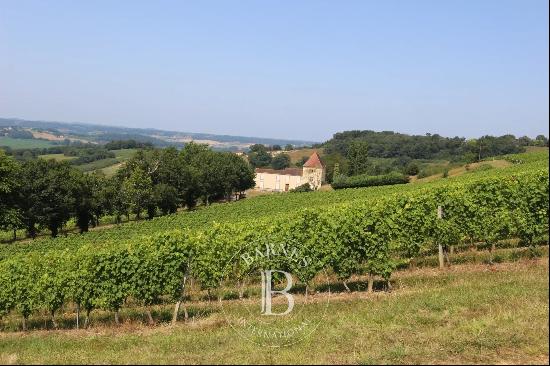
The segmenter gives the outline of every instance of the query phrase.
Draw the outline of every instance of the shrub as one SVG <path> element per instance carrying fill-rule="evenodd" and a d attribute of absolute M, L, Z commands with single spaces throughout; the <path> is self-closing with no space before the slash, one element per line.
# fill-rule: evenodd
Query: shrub
<path fill-rule="evenodd" d="M 410 163 L 405 167 L 404 172 L 406 174 L 412 176 L 418 175 L 419 173 L 419 166 L 415 163 Z"/>
<path fill-rule="evenodd" d="M 360 175 L 348 177 L 344 176 L 340 176 L 334 179 L 332 186 L 334 189 L 353 188 L 362 187 L 377 186 L 390 185 L 401 184 L 405 184 L 409 182 L 409 177 L 405 175 L 395 172 L 383 175 L 372 176 L 366 175 Z"/>
<path fill-rule="evenodd" d="M 313 191 L 309 183 L 305 183 L 295 188 L 290 190 L 290 192 L 296 193 L 309 192 Z"/>

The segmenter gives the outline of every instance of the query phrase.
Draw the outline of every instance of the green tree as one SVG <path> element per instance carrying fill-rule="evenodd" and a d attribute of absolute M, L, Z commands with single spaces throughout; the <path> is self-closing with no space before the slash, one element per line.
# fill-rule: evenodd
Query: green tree
<path fill-rule="evenodd" d="M 546 136 L 542 135 L 538 135 L 537 137 L 536 135 L 535 142 L 536 146 L 548 147 L 548 139 Z"/>
<path fill-rule="evenodd" d="M 23 227 L 22 217 L 20 212 L 16 207 L 19 188 L 20 188 L 20 180 L 18 179 L 20 172 L 20 167 L 18 163 L 10 157 L 6 156 L 2 149 L 0 152 L 0 229 L 5 230 L 13 230 L 15 241 L 16 237 L 17 228 L 18 229 Z"/>
<path fill-rule="evenodd" d="M 105 208 L 102 204 L 101 196 L 102 188 L 105 187 L 105 179 L 97 174 L 84 174 L 79 172 L 75 172 L 75 183 L 74 198 L 75 206 L 74 210 L 76 218 L 76 223 L 79 228 L 81 233 L 88 231 L 90 223 L 94 226 L 98 225 L 100 216 L 104 213 Z"/>
<path fill-rule="evenodd" d="M 37 232 L 37 227 L 50 229 L 52 237 L 57 237 L 60 228 L 70 219 L 74 206 L 74 192 L 75 188 L 74 169 L 67 162 L 57 162 L 53 160 L 46 161 L 42 159 L 26 161 L 22 166 L 22 172 L 20 178 L 22 184 L 18 201 L 18 206 L 21 210 L 25 226 L 29 236 L 34 237 Z"/>
<path fill-rule="evenodd" d="M 288 154 L 283 153 L 279 153 L 272 159 L 271 164 L 272 168 L 277 170 L 281 170 L 289 167 L 291 162 L 290 157 Z"/>
<path fill-rule="evenodd" d="M 348 161 L 344 156 L 339 153 L 331 153 L 323 156 L 323 161 L 326 166 L 326 176 L 327 182 L 332 183 L 335 178 L 340 175 L 346 175 L 348 171 Z"/>
<path fill-rule="evenodd" d="M 300 160 L 296 162 L 296 166 L 298 167 L 302 167 L 307 161 L 310 158 L 307 156 L 303 156 Z"/>
<path fill-rule="evenodd" d="M 225 157 L 226 159 L 225 178 L 226 184 L 224 190 L 226 195 L 237 194 L 237 198 L 239 198 L 243 192 L 255 186 L 255 180 L 254 182 L 255 175 L 254 171 L 246 160 L 232 153 L 226 153 Z"/>
<path fill-rule="evenodd" d="M 418 175 L 419 171 L 419 168 L 417 164 L 413 162 L 411 162 L 405 167 L 404 172 L 406 174 L 412 176 Z"/>
<path fill-rule="evenodd" d="M 152 199 L 152 192 L 153 188 L 151 179 L 141 167 L 134 169 L 128 178 L 123 182 L 122 187 L 123 196 L 127 199 L 132 211 L 135 213 L 138 219 L 141 217 L 141 213 Z"/>
<path fill-rule="evenodd" d="M 351 176 L 366 173 L 369 167 L 368 152 L 368 142 L 361 140 L 356 140 L 351 143 L 348 150 L 347 154 L 348 166 L 348 174 Z"/>
<path fill-rule="evenodd" d="M 259 144 L 250 146 L 250 153 L 248 154 L 248 158 L 251 165 L 255 168 L 262 167 L 267 167 L 271 165 L 272 157 L 267 150 L 266 146 Z"/>
<path fill-rule="evenodd" d="M 268 167 L 271 163 L 272 159 L 271 155 L 267 152 L 260 152 L 256 153 L 250 153 L 249 156 L 249 160 L 253 167 L 257 168 L 262 167 Z"/>
<path fill-rule="evenodd" d="M 155 206 L 159 208 L 164 215 L 171 213 L 175 213 L 177 211 L 178 203 L 178 193 L 177 189 L 167 184 L 162 183 L 155 186 L 154 185 L 153 194 Z"/>
<path fill-rule="evenodd" d="M 195 207 L 199 198 L 203 195 L 203 161 L 205 160 L 204 156 L 209 154 L 210 150 L 208 146 L 203 144 L 198 144 L 191 142 L 184 147 L 181 151 L 179 157 L 180 174 L 178 183 L 176 187 L 177 188 L 182 202 L 190 209 Z"/>

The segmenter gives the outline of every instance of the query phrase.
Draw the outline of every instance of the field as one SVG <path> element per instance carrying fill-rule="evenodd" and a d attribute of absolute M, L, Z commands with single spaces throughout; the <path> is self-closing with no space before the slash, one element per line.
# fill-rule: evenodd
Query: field
<path fill-rule="evenodd" d="M 406 194 L 434 189 L 452 184 L 459 185 L 488 177 L 500 178 L 507 177 L 523 172 L 528 172 L 533 170 L 548 169 L 548 149 L 537 152 L 519 155 L 524 163 L 508 165 L 504 168 L 497 168 L 489 170 L 474 170 L 468 174 L 461 174 L 442 180 L 440 176 L 428 180 L 406 185 L 373 187 L 364 189 L 351 189 L 335 191 L 326 191 L 296 194 L 291 194 L 280 193 L 260 196 L 232 203 L 222 203 L 214 204 L 206 208 L 202 207 L 190 212 L 182 212 L 178 214 L 161 217 L 149 221 L 131 222 L 105 230 L 100 228 L 83 235 L 69 234 L 67 238 L 51 239 L 40 239 L 29 242 L 22 242 L 6 245 L 0 245 L 0 259 L 9 253 L 26 252 L 41 248 L 49 249 L 53 248 L 105 242 L 109 240 L 124 242 L 135 240 L 152 233 L 176 229 L 187 229 L 200 230 L 211 227 L 213 223 L 231 223 L 267 220 L 271 221 L 280 216 L 291 216 L 300 212 L 304 207 L 321 209 L 345 204 L 374 201 L 397 194 Z"/>
<path fill-rule="evenodd" d="M 0 146 L 5 146 L 9 147 L 13 149 L 21 149 L 42 148 L 49 147 L 54 145 L 52 142 L 44 140 L 34 139 L 16 139 L 4 136 L 0 136 Z"/>
<path fill-rule="evenodd" d="M 137 149 L 122 149 L 118 150 L 114 150 L 112 151 L 115 155 L 116 158 L 122 161 L 124 161 L 130 159 L 137 151 Z"/>
<path fill-rule="evenodd" d="M 0 306 L 4 306 L 0 350 L 2 363 L 110 362 L 197 363 L 220 362 L 271 363 L 420 363 L 424 362 L 507 363 L 537 363 L 548 361 L 548 150 L 501 157 L 491 168 L 473 166 L 449 177 L 403 185 L 295 194 L 276 194 L 220 204 L 145 221 L 134 222 L 77 235 L 0 246 Z M 260 292 L 259 283 L 248 276 L 264 266 L 292 269 L 297 279 L 296 302 L 304 307 L 297 320 L 321 314 L 323 303 L 330 295 L 330 308 L 318 331 L 289 348 L 262 348 L 240 338 L 220 313 L 220 304 L 224 304 L 224 314 L 242 315 L 241 304 L 255 300 Z M 300 243 L 299 252 L 317 261 L 304 269 L 287 258 L 265 258 L 257 265 L 233 257 L 236 251 L 250 256 L 268 243 Z M 91 328 L 75 331 L 77 302 L 90 310 Z M 191 318 L 168 325 L 177 298 L 185 302 Z M 437 243 L 449 245 L 452 265 L 438 270 Z M 437 220 L 437 205 L 445 206 L 445 219 Z M 113 313 L 121 319 L 123 324 L 113 324 Z M 157 325 L 147 325 L 146 312 Z M 189 272 L 191 282 L 182 293 Z M 321 280 L 330 281 L 330 293 Z M 31 332 L 19 333 L 26 325 Z"/>
<path fill-rule="evenodd" d="M 278 364 L 285 363 L 374 364 L 449 363 L 548 364 L 548 263 L 546 258 L 490 267 L 483 265 L 455 266 L 443 272 L 430 269 L 400 272 L 395 276 L 393 293 L 370 293 L 333 294 L 330 304 L 330 309 L 320 328 L 306 340 L 292 347 L 265 349 L 248 342 L 235 335 L 219 314 L 215 313 L 203 319 L 172 327 L 166 326 L 149 327 L 128 322 L 117 328 L 100 326 L 78 331 L 37 331 L 26 334 L 18 333 L 0 333 L 0 363 L 10 364 L 23 363 L 114 363 L 118 364 L 141 363 L 163 364 L 168 363 L 247 363 Z M 311 313 L 318 312 L 321 305 L 314 303 L 308 306 Z"/>
<path fill-rule="evenodd" d="M 134 155 L 137 150 L 135 149 L 122 149 L 120 150 L 114 150 L 111 152 L 115 153 L 115 158 L 111 158 L 99 160 L 86 164 L 78 166 L 79 169 L 86 172 L 99 171 L 103 172 L 106 176 L 110 176 L 114 175 L 123 162 L 129 159 Z"/>
<path fill-rule="evenodd" d="M 52 159 L 58 161 L 63 161 L 76 159 L 76 157 L 74 156 L 65 156 L 64 154 L 60 153 L 58 154 L 50 154 L 40 155 L 39 157 L 43 159 L 48 160 Z"/>
<path fill-rule="evenodd" d="M 300 161 L 305 157 L 309 158 L 314 152 L 318 152 L 317 153 L 322 156 L 324 153 L 324 149 L 322 148 L 318 148 L 314 149 L 310 148 L 305 148 L 307 149 L 301 149 L 288 151 L 284 151 L 282 152 L 289 155 L 291 160 L 291 164 L 295 164 Z"/>
<path fill-rule="evenodd" d="M 501 159 L 492 160 L 484 161 L 477 163 L 468 164 L 464 166 L 449 166 L 448 164 L 436 165 L 433 169 L 442 171 L 424 178 L 420 178 L 414 177 L 413 182 L 427 182 L 436 180 L 442 178 L 443 171 L 447 170 L 448 177 L 456 177 L 466 173 L 473 173 L 480 170 L 487 170 L 495 168 L 498 169 L 505 168 L 510 166 L 513 164 L 511 162 Z"/>
<path fill-rule="evenodd" d="M 115 158 L 110 158 L 106 159 L 102 159 L 89 163 L 76 166 L 82 171 L 86 172 L 90 172 L 103 169 L 119 163 L 119 160 Z"/>

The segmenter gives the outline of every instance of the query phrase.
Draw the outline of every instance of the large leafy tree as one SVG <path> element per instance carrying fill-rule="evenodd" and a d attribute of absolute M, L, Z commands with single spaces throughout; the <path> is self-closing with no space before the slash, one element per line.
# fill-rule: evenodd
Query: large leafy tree
<path fill-rule="evenodd" d="M 115 216 L 116 222 L 118 225 L 122 220 L 122 216 L 124 215 L 128 216 L 130 211 L 130 205 L 122 191 L 122 181 L 119 177 L 115 176 L 108 179 L 105 179 L 104 184 L 99 193 L 99 201 L 100 206 L 104 212 Z"/>
<path fill-rule="evenodd" d="M 20 172 L 20 165 L 10 157 L 6 156 L 7 155 L 0 149 L 0 229 L 7 230 L 13 230 L 15 240 L 16 230 L 23 226 L 22 217 L 20 212 L 16 206 L 19 188 L 20 188 L 20 179 L 18 179 Z"/>
<path fill-rule="evenodd" d="M 284 169 L 289 167 L 291 162 L 289 154 L 281 153 L 279 154 L 278 154 L 273 158 L 271 162 L 271 166 L 275 169 L 279 170 Z"/>
<path fill-rule="evenodd" d="M 102 188 L 105 187 L 105 178 L 98 174 L 83 174 L 75 171 L 75 188 L 74 192 L 75 208 L 74 208 L 77 226 L 79 227 L 81 233 L 88 231 L 90 223 L 94 226 L 98 225 L 99 217 L 105 212 L 105 208 L 102 204 L 101 195 Z"/>
<path fill-rule="evenodd" d="M 218 165 L 220 169 L 219 173 L 222 184 L 221 191 L 217 193 L 227 197 L 228 197 L 236 193 L 240 196 L 240 194 L 250 188 L 254 187 L 255 183 L 254 179 L 255 174 L 249 163 L 237 155 L 230 153 L 223 153 L 217 158 L 220 160 Z"/>
<path fill-rule="evenodd" d="M 250 163 L 254 168 L 263 167 L 269 167 L 272 161 L 272 157 L 269 153 L 264 145 L 258 144 L 250 146 L 250 152 L 248 156 Z"/>
<path fill-rule="evenodd" d="M 351 143 L 348 150 L 347 154 L 348 164 L 348 171 L 349 175 L 357 175 L 365 173 L 369 169 L 368 150 L 368 142 L 361 140 L 356 140 Z"/>
<path fill-rule="evenodd" d="M 153 187 L 151 179 L 140 166 L 132 171 L 129 177 L 122 183 L 122 191 L 123 195 L 129 204 L 132 210 L 136 215 L 138 219 L 141 217 L 141 212 L 145 209 L 152 198 Z"/>
<path fill-rule="evenodd" d="M 46 161 L 41 159 L 26 161 L 22 166 L 20 195 L 18 199 L 18 207 L 22 210 L 23 220 L 29 236 L 34 237 L 37 232 L 37 228 L 46 228 L 50 230 L 53 237 L 57 236 L 60 228 L 70 219 L 74 206 L 74 194 L 77 184 L 73 170 L 68 163 L 51 160 Z"/>
<path fill-rule="evenodd" d="M 178 203 L 178 191 L 173 186 L 166 184 L 162 183 L 155 186 L 153 190 L 153 196 L 154 206 L 159 208 L 161 212 L 165 215 L 170 213 L 174 213 L 177 211 Z"/>

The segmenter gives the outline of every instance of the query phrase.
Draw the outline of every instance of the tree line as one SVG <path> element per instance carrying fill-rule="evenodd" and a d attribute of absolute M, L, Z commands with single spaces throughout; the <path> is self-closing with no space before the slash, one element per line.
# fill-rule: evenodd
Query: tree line
<path fill-rule="evenodd" d="M 370 156 L 384 158 L 408 157 L 412 159 L 446 159 L 458 161 L 474 162 L 488 157 L 507 154 L 520 153 L 525 151 L 525 146 L 549 146 L 547 137 L 540 135 L 533 139 L 526 136 L 518 138 L 510 134 L 496 137 L 487 135 L 476 139 L 468 139 L 461 137 L 444 137 L 437 134 L 415 135 L 408 135 L 389 131 L 377 132 L 369 130 L 355 130 L 353 131 L 346 131 L 334 134 L 333 138 L 322 144 L 327 154 L 336 153 L 347 156 L 354 143 L 358 142 L 365 142 Z"/>
<path fill-rule="evenodd" d="M 100 218 L 106 215 L 114 216 L 118 224 L 125 215 L 129 220 L 131 213 L 140 219 L 144 213 L 147 218 L 176 212 L 179 207 L 194 208 L 198 203 L 207 205 L 216 200 L 239 198 L 244 191 L 254 186 L 254 173 L 248 162 L 233 153 L 213 152 L 208 146 L 190 143 L 181 150 L 175 148 L 140 150 L 113 176 L 109 178 L 100 173 L 83 173 L 66 162 L 38 159 L 19 162 L 0 150 L 0 229 L 14 231 L 24 229 L 29 237 L 35 237 L 40 230 L 48 229 L 53 237 L 58 236 L 60 229 L 73 218 L 81 233 L 88 231 L 90 226 L 98 226 Z"/>
<path fill-rule="evenodd" d="M 291 163 L 291 160 L 289 155 L 283 152 L 283 148 L 279 145 L 266 146 L 261 144 L 254 144 L 249 147 L 248 158 L 252 166 L 256 168 L 270 168 L 280 170 L 290 167 Z M 284 151 L 288 151 L 293 149 L 292 144 L 288 144 L 284 147 Z M 277 152 L 276 154 L 272 154 L 272 152 Z"/>
<path fill-rule="evenodd" d="M 335 134 L 332 139 L 318 146 L 324 148 L 323 159 L 327 167 L 327 179 L 330 183 L 340 175 L 350 176 L 361 175 L 368 175 L 372 176 L 385 175 L 395 172 L 411 176 L 421 174 L 435 174 L 423 169 L 424 161 L 447 160 L 452 163 L 465 164 L 481 161 L 490 157 L 525 152 L 527 146 L 548 147 L 548 140 L 545 136 L 540 135 L 533 139 L 526 136 L 518 138 L 512 135 L 496 136 L 486 136 L 476 139 L 468 139 L 457 137 L 449 138 L 438 135 L 427 134 L 423 136 L 414 136 L 387 131 L 383 132 L 368 131 L 347 131 Z"/>

